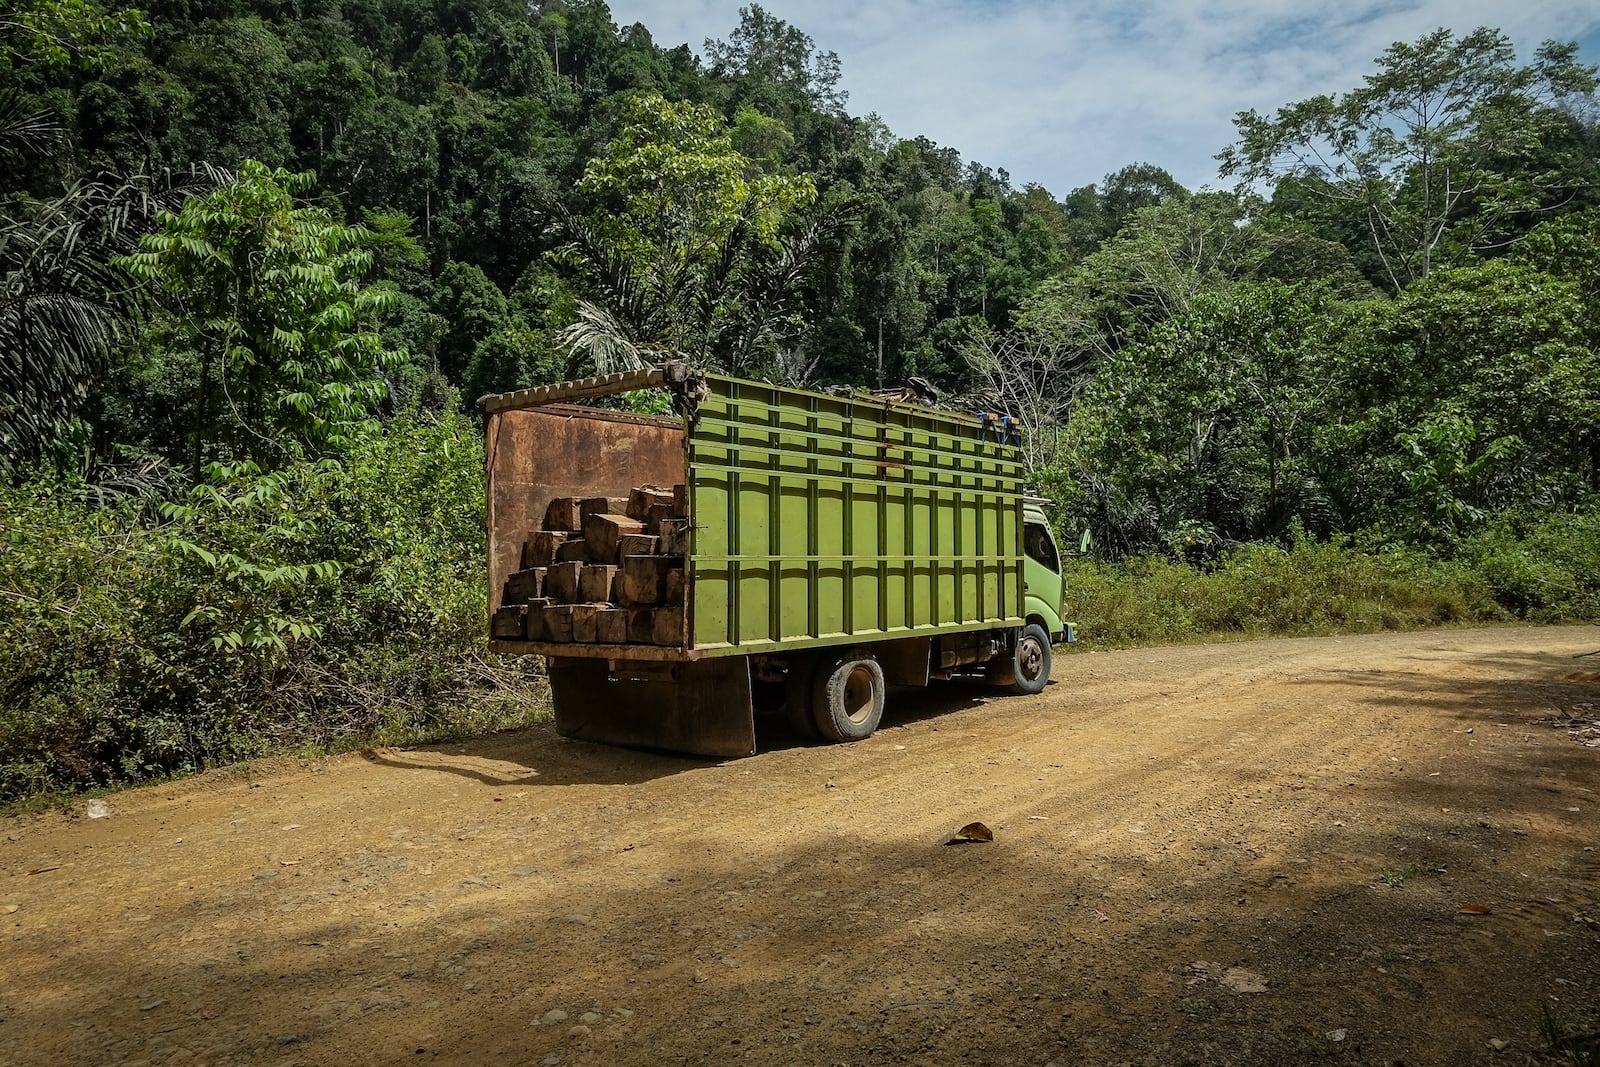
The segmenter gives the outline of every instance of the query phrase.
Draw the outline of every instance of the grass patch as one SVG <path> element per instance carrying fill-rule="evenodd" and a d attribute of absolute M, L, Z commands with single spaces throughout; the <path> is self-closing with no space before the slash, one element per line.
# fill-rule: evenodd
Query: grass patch
<path fill-rule="evenodd" d="M 550 717 L 541 660 L 497 657 L 487 652 L 482 445 L 474 425 L 447 419 L 398 421 L 333 464 L 305 464 L 181 500 L 92 500 L 58 483 L 0 490 L 0 806 L 164 779 L 270 755 L 335 753 L 369 745 L 410 745 L 458 739 L 526 726 Z M 1367 550 L 1350 541 L 1244 545 L 1205 569 L 1154 558 L 1067 562 L 1068 611 L 1087 649 L 1205 640 L 1369 632 L 1523 620 L 1549 623 L 1600 620 L 1600 516 L 1585 514 L 1502 519 L 1446 556 L 1413 548 Z"/>
<path fill-rule="evenodd" d="M 1541 1002 L 1536 1028 L 1549 1053 L 1584 1067 L 1600 1067 L 1600 1032 L 1574 1032 L 1559 1005 L 1549 1000 Z"/>
<path fill-rule="evenodd" d="M 1248 544 L 1230 551 L 1214 566 L 1201 568 L 1153 557 L 1135 557 L 1113 564 L 1078 558 L 1066 561 L 1067 617 L 1076 622 L 1085 648 L 1113 648 L 1203 640 L 1366 633 L 1506 622 L 1566 623 L 1600 621 L 1600 514 L 1546 516 L 1536 521 L 1508 516 L 1448 554 L 1407 547 L 1368 549 L 1349 540 L 1326 542 L 1300 541 L 1287 549 L 1273 544 Z"/>
<path fill-rule="evenodd" d="M 1404 885 L 1407 880 L 1426 874 L 1439 874 L 1441 871 L 1416 864 L 1409 864 L 1404 866 L 1395 868 L 1386 868 L 1378 874 L 1378 881 L 1391 887 L 1398 888 Z"/>

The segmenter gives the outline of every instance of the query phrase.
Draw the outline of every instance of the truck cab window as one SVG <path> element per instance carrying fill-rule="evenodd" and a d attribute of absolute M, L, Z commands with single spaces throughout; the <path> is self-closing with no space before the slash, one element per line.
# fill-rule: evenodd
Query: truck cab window
<path fill-rule="evenodd" d="M 1060 571 L 1059 560 L 1055 544 L 1046 527 L 1037 523 L 1026 523 L 1024 534 L 1024 550 L 1027 556 L 1056 573 Z"/>

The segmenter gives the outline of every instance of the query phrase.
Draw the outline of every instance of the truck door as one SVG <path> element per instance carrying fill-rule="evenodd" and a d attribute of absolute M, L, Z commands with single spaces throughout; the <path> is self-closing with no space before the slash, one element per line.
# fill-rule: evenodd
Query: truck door
<path fill-rule="evenodd" d="M 1063 583 L 1060 571 L 1060 555 L 1048 525 L 1029 516 L 1024 523 L 1024 579 L 1025 615 L 1042 617 L 1052 638 L 1059 639 L 1065 631 L 1061 618 Z"/>

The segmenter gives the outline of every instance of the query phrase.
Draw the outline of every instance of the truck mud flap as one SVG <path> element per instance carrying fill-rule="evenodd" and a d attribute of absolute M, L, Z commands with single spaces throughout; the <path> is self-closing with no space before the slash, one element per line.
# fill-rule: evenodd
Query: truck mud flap
<path fill-rule="evenodd" d="M 690 662 L 617 664 L 613 671 L 606 660 L 558 657 L 547 661 L 558 733 L 569 738 L 627 746 L 658 749 L 700 756 L 731 758 L 753 755 L 756 747 L 748 657 L 734 656 Z"/>

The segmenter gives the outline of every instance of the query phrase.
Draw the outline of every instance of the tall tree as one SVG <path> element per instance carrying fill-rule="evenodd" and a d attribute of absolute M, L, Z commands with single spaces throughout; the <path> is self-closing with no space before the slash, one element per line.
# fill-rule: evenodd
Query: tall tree
<path fill-rule="evenodd" d="M 1034 321 L 1001 333 L 983 324 L 975 325 L 961 351 L 977 383 L 973 397 L 987 409 L 1003 413 L 1019 420 L 1022 456 L 1029 470 L 1037 469 L 1053 457 L 1055 436 L 1066 423 L 1079 394 L 1088 380 L 1094 348 L 1083 343 L 1082 332 Z"/>
<path fill-rule="evenodd" d="M 55 199 L 29 203 L 19 217 L 0 219 L 0 472 L 13 470 L 44 455 L 69 428 L 128 333 L 141 305 L 133 285 L 115 262 L 116 255 L 129 251 L 164 199 L 142 183 L 77 183 Z"/>
<path fill-rule="evenodd" d="M 152 284 L 170 315 L 160 326 L 170 343 L 188 348 L 197 357 L 191 460 L 196 478 L 219 444 L 227 455 L 247 457 L 266 469 L 286 460 L 343 446 L 369 426 L 374 405 L 387 392 L 380 371 L 403 360 L 403 355 L 386 350 L 374 329 L 376 316 L 393 298 L 393 293 L 364 288 L 359 280 L 372 265 L 364 228 L 341 225 L 323 209 L 296 205 L 293 194 L 310 189 L 314 179 L 246 160 L 234 182 L 206 196 L 189 199 L 178 213 L 161 215 L 158 230 L 142 238 L 140 250 L 119 261 L 129 273 Z"/>
<path fill-rule="evenodd" d="M 71 427 L 143 308 L 139 293 L 115 258 L 131 250 L 159 212 L 216 183 L 215 171 L 191 174 L 186 183 L 158 183 L 141 177 L 72 182 L 59 196 L 36 200 L 14 189 L 0 188 L 10 201 L 0 220 L 0 472 L 10 472 L 46 454 Z M 17 93 L 0 89 L 0 164 L 17 165 L 54 149 L 60 130 L 53 116 L 33 111 Z"/>
<path fill-rule="evenodd" d="M 1188 539 L 1249 538 L 1283 534 L 1287 523 L 1297 517 L 1313 528 L 1326 528 L 1330 507 L 1318 478 L 1314 450 L 1316 429 L 1338 409 L 1333 390 L 1339 363 L 1329 355 L 1330 335 L 1339 319 L 1324 291 L 1271 283 L 1198 293 L 1180 313 L 1156 326 L 1145 339 L 1107 355 L 1083 401 L 1085 418 L 1078 432 L 1086 440 L 1085 459 L 1091 470 L 1137 500 L 1148 502 L 1175 549 Z"/>
<path fill-rule="evenodd" d="M 839 88 L 840 66 L 837 54 L 831 51 L 818 51 L 812 38 L 796 27 L 770 13 L 759 4 L 739 8 L 740 23 L 726 40 L 706 39 L 705 48 L 713 73 L 743 80 L 756 86 L 779 86 L 795 94 L 817 109 L 828 112 L 842 112 L 848 95 Z"/>
<path fill-rule="evenodd" d="M 1398 435 L 1422 435 L 1431 451 L 1447 445 L 1461 453 L 1449 466 L 1472 474 L 1476 484 L 1454 490 L 1461 499 L 1486 510 L 1516 505 L 1544 508 L 1565 506 L 1600 487 L 1600 322 L 1579 278 L 1553 276 L 1526 262 L 1550 261 L 1545 255 L 1519 255 L 1438 271 L 1394 300 L 1372 305 L 1368 321 L 1345 357 L 1356 389 L 1347 401 L 1348 421 L 1366 455 L 1340 466 L 1376 468 L 1391 479 L 1372 488 L 1394 500 L 1400 493 L 1394 466 L 1414 459 L 1392 446 Z M 1491 467 L 1472 466 L 1495 441 L 1514 438 L 1516 450 Z M 1575 235 L 1576 228 L 1556 227 L 1539 238 L 1563 242 Z"/>
<path fill-rule="evenodd" d="M 1041 284 L 1027 314 L 1049 317 L 1051 305 L 1060 305 L 1067 320 L 1091 319 L 1098 324 L 1101 350 L 1108 352 L 1144 335 L 1152 326 L 1187 312 L 1201 293 L 1225 290 L 1234 281 L 1248 274 L 1259 256 L 1257 233 L 1246 223 L 1253 204 L 1226 192 L 1204 192 L 1182 197 L 1170 197 L 1153 206 L 1137 209 L 1117 233 L 1069 273 Z"/>
<path fill-rule="evenodd" d="M 650 96 L 630 99 L 623 130 L 588 167 L 578 188 L 601 205 L 583 220 L 552 203 L 551 215 L 566 240 L 558 257 L 580 270 L 593 296 L 578 306 L 578 320 L 564 337 L 573 350 L 602 368 L 639 363 L 660 352 L 674 352 L 731 369 L 752 369 L 754 360 L 774 356 L 777 343 L 799 331 L 795 314 L 800 281 L 819 253 L 844 227 L 849 211 L 841 206 L 802 222 L 796 214 L 816 198 L 810 178 L 763 174 L 734 148 L 720 116 L 712 108 Z"/>
<path fill-rule="evenodd" d="M 439 368 L 450 382 L 461 384 L 479 344 L 496 331 L 509 325 L 510 319 L 507 301 L 501 289 L 475 265 L 452 261 L 447 263 L 435 281 L 432 296 L 432 310 L 446 325 L 438 346 Z"/>
<path fill-rule="evenodd" d="M 1138 210 L 1155 206 L 1169 199 L 1186 197 L 1189 192 L 1164 169 L 1149 163 L 1139 163 L 1128 165 L 1106 176 L 1101 185 L 1100 204 L 1106 215 L 1105 237 L 1111 237 L 1120 230 L 1124 222 Z"/>
<path fill-rule="evenodd" d="M 1240 140 L 1219 154 L 1222 174 L 1251 182 L 1278 180 L 1330 203 L 1339 213 L 1359 220 L 1393 291 L 1425 276 L 1434 266 L 1507 241 L 1506 220 L 1540 206 L 1569 179 L 1541 152 L 1545 139 L 1565 133 L 1567 118 L 1561 106 L 1595 91 L 1596 68 L 1578 63 L 1576 43 L 1545 42 L 1532 65 L 1517 67 L 1511 41 L 1498 30 L 1480 28 L 1458 39 L 1444 28 L 1410 43 L 1396 42 L 1378 59 L 1379 69 L 1357 89 L 1341 95 L 1321 95 L 1280 108 L 1272 119 L 1249 110 L 1235 116 Z"/>

